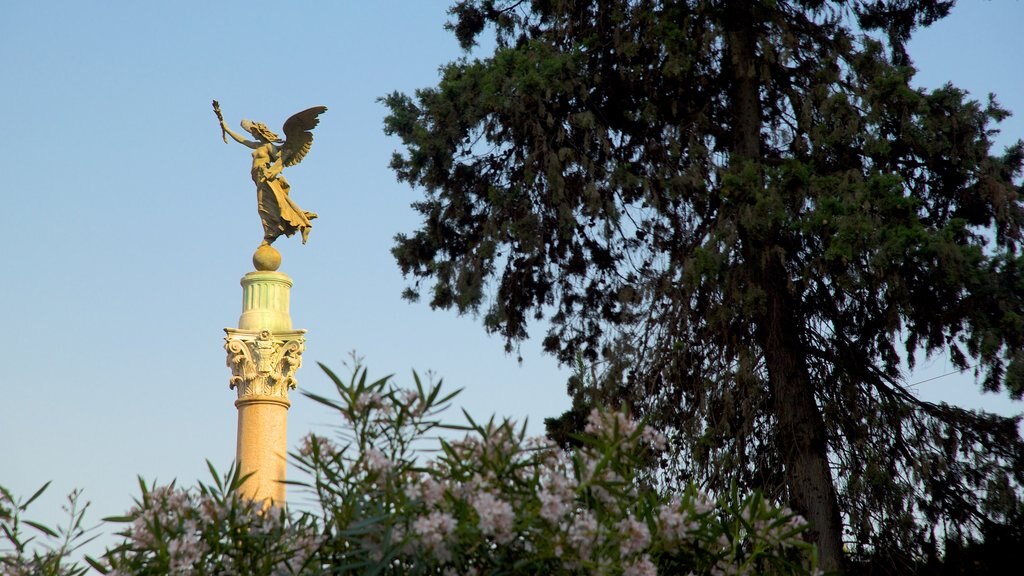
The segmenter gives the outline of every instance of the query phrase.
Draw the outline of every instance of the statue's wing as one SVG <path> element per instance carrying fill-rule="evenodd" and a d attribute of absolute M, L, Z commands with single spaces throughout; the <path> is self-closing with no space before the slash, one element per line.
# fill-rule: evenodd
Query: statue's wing
<path fill-rule="evenodd" d="M 309 151 L 313 142 L 312 129 L 316 127 L 319 121 L 318 116 L 328 109 L 323 106 L 316 106 L 295 114 L 286 121 L 283 127 L 286 139 L 281 149 L 284 166 L 291 166 L 299 163 Z"/>

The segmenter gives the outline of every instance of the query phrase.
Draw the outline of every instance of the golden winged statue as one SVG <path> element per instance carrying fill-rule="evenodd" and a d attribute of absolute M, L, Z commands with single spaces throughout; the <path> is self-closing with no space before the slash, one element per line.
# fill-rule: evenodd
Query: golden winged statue
<path fill-rule="evenodd" d="M 264 231 L 263 245 L 270 246 L 280 235 L 291 236 L 298 230 L 305 245 L 312 225 L 310 221 L 317 217 L 316 213 L 302 210 L 290 197 L 290 185 L 281 173 L 284 168 L 298 164 L 310 150 L 313 140 L 312 130 L 319 124 L 319 116 L 328 109 L 323 106 L 316 106 L 292 115 L 283 125 L 284 141 L 263 123 L 243 119 L 240 126 L 256 140 L 247 140 L 227 127 L 220 110 L 218 102 L 214 99 L 213 108 L 219 120 L 225 142 L 228 135 L 237 142 L 253 150 L 251 176 L 256 185 L 258 209 Z"/>

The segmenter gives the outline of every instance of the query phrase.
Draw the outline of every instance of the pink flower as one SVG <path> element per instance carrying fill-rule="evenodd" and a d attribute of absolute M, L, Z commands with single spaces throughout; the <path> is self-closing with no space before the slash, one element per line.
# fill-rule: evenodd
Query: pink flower
<path fill-rule="evenodd" d="M 631 516 L 617 523 L 616 528 L 624 537 L 620 544 L 620 551 L 623 556 L 628 555 L 644 550 L 650 543 L 650 533 L 646 524 L 635 519 Z"/>
<path fill-rule="evenodd" d="M 364 392 L 357 396 L 353 405 L 354 412 L 361 413 L 369 409 L 381 408 L 383 404 L 381 396 L 377 393 Z"/>
<path fill-rule="evenodd" d="M 456 521 L 451 514 L 438 511 L 433 511 L 428 516 L 418 518 L 413 524 L 413 529 L 427 549 L 433 551 L 439 560 L 446 561 L 450 558 L 450 553 L 447 549 L 446 543 L 456 528 Z"/>
<path fill-rule="evenodd" d="M 637 423 L 621 412 L 603 412 L 596 408 L 590 412 L 585 429 L 585 433 L 603 436 L 612 437 L 617 430 L 619 436 L 630 436 L 637 430 Z"/>
<path fill-rule="evenodd" d="M 366 450 L 364 454 L 364 461 L 366 466 L 369 471 L 381 472 L 385 472 L 391 469 L 393 464 L 381 451 L 371 447 Z"/>
<path fill-rule="evenodd" d="M 425 502 L 428 506 L 436 506 L 442 501 L 445 491 L 444 485 L 438 482 L 431 477 L 428 477 L 423 480 L 422 487 L 422 495 Z"/>
<path fill-rule="evenodd" d="M 581 560 L 587 561 L 590 559 L 592 549 L 596 543 L 598 532 L 598 523 L 596 518 L 590 510 L 582 510 L 575 518 L 567 533 L 567 543 L 571 545 Z"/>
<path fill-rule="evenodd" d="M 420 399 L 419 393 L 415 390 L 404 390 L 402 393 L 402 402 L 407 405 L 411 405 L 416 402 Z"/>
<path fill-rule="evenodd" d="M 698 524 L 694 521 L 687 518 L 681 507 L 681 503 L 677 498 L 671 502 L 660 507 L 658 515 L 659 521 L 659 530 L 665 539 L 671 542 L 678 542 L 687 538 L 689 534 L 693 532 L 698 528 Z"/>
<path fill-rule="evenodd" d="M 497 543 L 507 543 L 513 538 L 512 529 L 515 516 L 512 506 L 507 502 L 501 500 L 488 492 L 481 492 L 474 497 L 472 504 L 479 517 L 479 528 L 484 535 L 494 536 Z"/>
<path fill-rule="evenodd" d="M 641 435 L 641 439 L 653 449 L 660 452 L 665 450 L 667 445 L 667 440 L 664 434 L 651 428 L 645 427 Z"/>
<path fill-rule="evenodd" d="M 429 475 L 423 475 L 418 483 L 411 483 L 405 486 L 405 490 L 408 497 L 413 500 L 418 499 L 422 499 L 424 504 L 429 508 L 438 506 L 442 502 L 445 492 L 445 485 L 439 482 Z"/>
<path fill-rule="evenodd" d="M 319 453 L 323 458 L 331 458 L 336 454 L 337 450 L 335 446 L 326 438 L 312 434 L 308 434 L 301 439 L 301 443 L 299 449 L 299 455 L 306 459 L 311 458 L 315 451 Z"/>
<path fill-rule="evenodd" d="M 710 512 L 714 510 L 715 504 L 707 495 L 701 492 L 699 492 L 694 498 L 692 502 L 695 515 L 702 515 Z"/>
<path fill-rule="evenodd" d="M 206 544 L 201 540 L 192 538 L 190 534 L 170 541 L 168 545 L 169 561 L 169 569 L 171 574 L 180 574 L 184 575 L 191 574 L 195 567 L 206 552 Z"/>
<path fill-rule="evenodd" d="M 632 563 L 626 565 L 623 571 L 623 576 L 657 576 L 657 569 L 651 560 L 649 556 L 645 554 L 638 560 Z"/>
<path fill-rule="evenodd" d="M 547 488 L 542 488 L 538 495 L 541 502 L 540 517 L 556 525 L 566 513 L 571 509 L 570 506 L 571 501 L 566 500 L 561 494 L 551 491 Z"/>

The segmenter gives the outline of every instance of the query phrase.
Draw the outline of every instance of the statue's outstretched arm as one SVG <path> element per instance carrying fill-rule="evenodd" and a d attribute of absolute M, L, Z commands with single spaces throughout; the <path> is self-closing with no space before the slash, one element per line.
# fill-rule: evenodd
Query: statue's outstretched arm
<path fill-rule="evenodd" d="M 257 149 L 262 143 L 247 140 L 228 128 L 225 122 L 217 100 L 212 100 L 212 107 L 222 129 L 222 134 L 224 137 L 224 142 L 227 143 L 226 135 L 230 135 L 235 141 L 252 149 Z"/>
<path fill-rule="evenodd" d="M 222 130 L 237 142 L 253 149 L 259 148 L 263 143 L 247 140 L 229 128 L 223 120 L 220 122 Z"/>

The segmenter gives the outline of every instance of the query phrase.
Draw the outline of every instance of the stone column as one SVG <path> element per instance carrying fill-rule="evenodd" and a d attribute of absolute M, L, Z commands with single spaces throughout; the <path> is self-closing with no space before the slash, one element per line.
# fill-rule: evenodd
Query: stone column
<path fill-rule="evenodd" d="M 292 280 L 284 273 L 264 270 L 247 273 L 241 280 L 243 291 L 243 309 L 237 328 L 226 328 L 225 346 L 228 364 L 232 373 L 229 386 L 237 391 L 236 407 L 238 415 L 236 462 L 242 476 L 252 474 L 239 490 L 243 495 L 252 499 L 281 504 L 285 501 L 285 487 L 287 444 L 287 412 L 290 405 L 289 390 L 296 387 L 295 373 L 300 366 L 306 330 L 292 330 L 289 309 L 289 299 Z"/>

